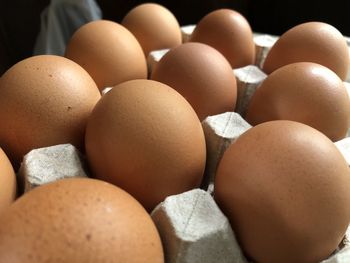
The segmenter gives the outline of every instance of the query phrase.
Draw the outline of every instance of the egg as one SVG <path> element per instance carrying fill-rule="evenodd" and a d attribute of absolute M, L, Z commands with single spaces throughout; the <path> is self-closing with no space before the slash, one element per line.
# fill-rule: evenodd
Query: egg
<path fill-rule="evenodd" d="M 0 214 L 15 200 L 17 193 L 17 187 L 16 176 L 13 168 L 9 160 L 6 155 L 0 147 Z"/>
<path fill-rule="evenodd" d="M 213 48 L 205 44 L 197 43 L 185 43 L 171 50 L 164 55 L 155 67 L 151 75 L 151 79 L 165 83 L 176 90 L 189 101 L 196 112 L 200 120 L 204 120 L 208 116 L 234 110 L 236 104 L 237 94 L 237 87 L 235 78 L 229 63 L 222 54 Z"/>
<path fill-rule="evenodd" d="M 162 49 L 175 47 L 181 44 L 182 38 L 180 27 L 176 18 L 168 9 L 161 5 L 153 3 L 145 3 L 135 7 L 126 14 L 121 23 L 124 26 L 134 35 L 142 47 L 142 48 L 146 57 L 151 51 Z"/>
<path fill-rule="evenodd" d="M 65 143 L 71 143 L 83 151 L 86 121 L 96 103 L 101 96 L 94 81 L 84 69 L 74 62 L 64 57 L 49 55 L 42 55 L 28 58 L 17 63 L 4 73 L 0 81 L 0 122 L 3 127 L 0 131 L 0 144 L 15 167 L 16 170 L 24 155 L 32 149 Z"/>
<path fill-rule="evenodd" d="M 190 105 L 178 92 L 166 85 L 152 80 L 135 80 L 121 83 L 104 95 L 94 109 L 89 119 L 86 132 L 86 146 L 87 158 L 94 177 L 115 184 L 131 194 L 149 211 L 168 196 L 174 194 L 178 194 L 200 186 L 206 161 L 206 147 L 203 129 L 196 114 Z"/>
<path fill-rule="evenodd" d="M 151 218 L 141 205 L 126 192 L 108 183 L 92 179 L 79 179 L 65 179 L 39 187 L 22 196 L 8 209 L 4 212 L 0 219 L 0 262 L 24 262 L 28 263 L 65 262 L 164 262 L 163 250 L 158 232 Z"/>
<path fill-rule="evenodd" d="M 67 45 L 65 56 L 81 65 L 92 77 L 100 90 L 106 87 L 112 86 L 131 79 L 147 78 L 147 67 L 146 60 L 141 47 L 139 43 L 129 30 L 117 23 L 105 20 L 96 20 L 88 23 L 80 27 L 73 35 Z"/>
<path fill-rule="evenodd" d="M 254 94 L 247 108 L 246 119 L 252 126 L 266 121 L 282 119 L 298 121 L 311 126 L 322 132 L 334 141 L 340 140 L 346 136 L 349 127 L 350 107 L 350 102 L 349 97 L 342 81 L 333 71 L 319 64 L 307 62 L 300 62 L 284 66 L 276 70 L 268 76 Z"/>
<path fill-rule="evenodd" d="M 348 73 L 349 61 L 349 50 L 345 39 L 341 33 L 334 27 L 326 23 L 320 22 L 309 22 L 300 24 L 290 29 L 283 34 L 273 46 L 268 53 L 262 68 L 268 75 L 279 67 L 296 62 L 314 62 L 326 66 L 336 73 L 342 80 L 346 79 Z"/>
<path fill-rule="evenodd" d="M 236 11 L 228 9 L 219 9 L 208 14 L 199 21 L 192 34 L 189 41 L 194 42 L 199 42 L 207 44 L 213 47 L 222 53 L 230 63 L 233 68 L 240 68 L 254 63 L 255 59 L 255 48 L 252 30 L 246 18 Z"/>
<path fill-rule="evenodd" d="M 241 247 L 248 258 L 254 262 L 265 263 L 300 263 L 319 262 L 332 254 L 344 237 L 350 218 L 350 179 L 349 168 L 345 160 L 334 144 L 326 136 L 309 126 L 297 122 L 278 120 L 264 123 L 251 128 L 230 145 L 219 164 L 215 180 L 215 199 L 223 211 L 228 217 Z"/>

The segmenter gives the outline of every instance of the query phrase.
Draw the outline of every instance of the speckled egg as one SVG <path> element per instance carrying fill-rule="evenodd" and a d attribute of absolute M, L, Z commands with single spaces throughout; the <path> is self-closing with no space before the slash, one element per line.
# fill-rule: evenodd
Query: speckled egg
<path fill-rule="evenodd" d="M 350 170 L 343 156 L 332 142 L 324 135 L 315 129 L 298 122 L 280 120 L 263 123 L 250 129 L 239 137 L 225 152 L 219 164 L 215 180 L 215 199 L 230 221 L 239 243 L 247 257 L 254 262 L 267 263 L 302 263 L 319 262 L 330 256 L 337 248 L 344 236 L 350 220 Z"/>
<path fill-rule="evenodd" d="M 115 184 L 131 194 L 149 211 L 168 196 L 174 194 L 178 194 L 200 186 L 204 170 L 206 159 L 206 147 L 203 129 L 195 112 L 188 102 L 177 92 L 170 87 L 160 82 L 149 80 L 135 80 L 125 82 L 114 87 L 106 94 L 102 98 L 94 109 L 88 121 L 85 142 L 88 162 L 95 177 Z"/>
<path fill-rule="evenodd" d="M 36 188 L 20 198 L 8 209 L 2 215 L 0 219 L 0 262 L 24 262 L 29 263 L 62 262 L 142 262 L 147 263 L 151 262 L 160 263 L 164 262 L 163 250 L 160 238 L 156 228 L 150 216 L 134 198 L 124 191 L 108 183 L 93 179 L 74 179 L 65 179 Z"/>
<path fill-rule="evenodd" d="M 13 164 L 16 170 L 24 155 L 33 149 L 57 144 L 70 143 L 83 150 L 86 121 L 96 103 L 101 96 L 95 83 L 88 73 L 80 66 L 74 62 L 64 57 L 49 55 L 42 55 L 28 58 L 19 62 L 10 68 L 0 79 L 0 122 L 2 126 L 0 130 L 0 145 L 3 149 Z"/>

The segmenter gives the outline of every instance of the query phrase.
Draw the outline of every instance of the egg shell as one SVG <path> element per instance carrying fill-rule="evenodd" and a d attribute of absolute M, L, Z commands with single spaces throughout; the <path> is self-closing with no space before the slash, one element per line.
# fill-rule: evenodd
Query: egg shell
<path fill-rule="evenodd" d="M 86 148 L 88 161 L 95 177 L 112 183 L 124 189 L 134 196 L 149 212 L 169 195 L 176 194 L 198 187 L 201 182 L 204 170 L 206 158 L 206 148 L 204 134 L 200 121 L 191 106 L 178 92 L 166 85 L 159 82 L 148 80 L 134 80 L 119 84 L 102 97 L 89 118 L 86 134 Z"/>
<path fill-rule="evenodd" d="M 121 23 L 124 26 L 134 35 L 142 47 L 146 58 L 151 51 L 160 49 L 176 47 L 182 43 L 182 37 L 180 27 L 176 18 L 168 9 L 161 5 L 153 3 L 146 3 L 137 6 L 128 12 Z"/>
<path fill-rule="evenodd" d="M 263 65 L 263 70 L 268 74 L 269 74 L 278 68 L 291 63 L 300 62 L 314 62 L 325 66 L 333 70 L 343 81 L 347 77 L 349 65 L 349 49 L 345 39 L 341 33 L 334 27 L 326 23 L 320 22 L 309 22 L 300 24 L 286 31 L 277 41 L 270 50 Z"/>
<path fill-rule="evenodd" d="M 67 46 L 65 56 L 81 65 L 92 77 L 101 91 L 106 86 L 112 86 L 131 79 L 147 78 L 147 67 L 145 58 L 141 47 L 135 37 L 123 26 L 115 22 L 104 20 L 98 20 L 86 24 L 81 27 L 74 33 Z"/>
<path fill-rule="evenodd" d="M 126 192 L 108 183 L 92 179 L 63 179 L 57 182 L 38 187 L 20 198 L 0 217 L 0 262 L 25 262 L 30 263 L 59 262 L 164 262 L 162 246 L 159 235 L 153 222 L 149 215 L 137 201 Z"/>
<path fill-rule="evenodd" d="M 204 120 L 208 116 L 234 110 L 236 104 L 237 94 L 236 80 L 233 73 L 230 65 L 223 55 L 213 48 L 205 44 L 199 43 L 185 43 L 171 50 L 164 55 L 153 70 L 151 75 L 151 79 L 165 83 L 176 90 L 189 101 L 196 112 L 200 120 Z"/>
<path fill-rule="evenodd" d="M 270 263 L 319 262 L 332 254 L 344 237 L 350 218 L 350 210 L 349 206 L 350 198 L 350 172 L 347 163 L 336 147 L 326 136 L 309 126 L 294 121 L 271 121 L 253 127 L 239 137 L 226 151 L 219 165 L 215 182 L 215 198 L 221 208 L 228 217 L 244 252 L 253 262 Z"/>
<path fill-rule="evenodd" d="M 246 119 L 250 124 L 255 125 L 266 121 L 282 119 L 298 121 L 314 127 L 328 136 L 331 140 L 336 141 L 345 137 L 349 126 L 350 106 L 349 97 L 342 81 L 333 71 L 321 65 L 307 62 L 300 62 L 284 66 L 271 73 L 256 90 L 248 106 L 246 115 Z"/>
<path fill-rule="evenodd" d="M 17 193 L 17 187 L 16 176 L 13 168 L 9 160 L 3 150 L 0 147 L 0 213 L 1 213 L 15 200 Z"/>
<path fill-rule="evenodd" d="M 219 9 L 208 14 L 199 21 L 190 38 L 190 42 L 199 42 L 207 44 L 213 47 L 222 53 L 230 63 L 233 69 L 253 64 L 255 60 L 255 47 L 253 39 L 253 34 L 250 26 L 246 18 L 236 11 L 228 9 Z"/>
<path fill-rule="evenodd" d="M 42 55 L 28 58 L 19 62 L 10 68 L 2 77 L 0 81 L 0 123 L 4 128 L 0 129 L 0 144 L 13 164 L 16 171 L 24 155 L 33 149 L 64 143 L 70 143 L 82 150 L 84 149 L 84 133 L 87 119 L 96 103 L 101 96 L 94 81 L 84 69 L 74 62 L 64 57 L 49 55 Z"/>

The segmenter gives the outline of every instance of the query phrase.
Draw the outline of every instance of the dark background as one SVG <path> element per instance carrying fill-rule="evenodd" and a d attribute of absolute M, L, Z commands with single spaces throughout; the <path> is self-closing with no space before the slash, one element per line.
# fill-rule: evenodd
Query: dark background
<path fill-rule="evenodd" d="M 215 0 L 205 0 L 201 1 L 197 0 L 179 0 L 177 1 L 152 1 L 162 4 L 172 11 L 179 21 L 180 25 L 193 24 L 197 23 L 202 17 L 211 11 L 220 8 L 231 8 L 243 14 L 251 24 L 253 31 L 279 35 L 297 24 L 308 21 L 321 21 L 329 23 L 336 27 L 346 36 L 350 36 L 350 0 L 334 0 L 330 1 L 320 0 L 283 0 Z M 13 64 L 22 59 L 31 56 L 36 37 L 39 31 L 41 11 L 49 4 L 50 0 L 0 0 L 0 75 Z M 97 0 L 103 12 L 104 18 L 119 22 L 130 9 L 136 5 L 148 1 L 104 0 Z"/>

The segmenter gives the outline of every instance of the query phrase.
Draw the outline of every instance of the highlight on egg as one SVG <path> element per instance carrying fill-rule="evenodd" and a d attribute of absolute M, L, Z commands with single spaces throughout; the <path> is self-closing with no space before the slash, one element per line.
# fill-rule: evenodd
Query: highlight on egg
<path fill-rule="evenodd" d="M 272 120 L 292 120 L 301 122 L 321 131 L 332 140 L 335 141 L 342 139 L 346 136 L 349 127 L 350 113 L 350 100 L 346 89 L 341 79 L 332 71 L 328 68 L 315 63 L 305 62 L 299 62 L 286 65 L 276 70 L 270 74 L 256 90 L 248 106 L 245 118 L 252 125 Z"/>

